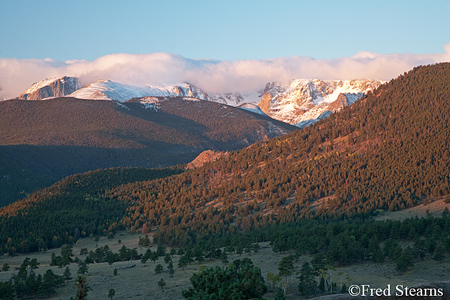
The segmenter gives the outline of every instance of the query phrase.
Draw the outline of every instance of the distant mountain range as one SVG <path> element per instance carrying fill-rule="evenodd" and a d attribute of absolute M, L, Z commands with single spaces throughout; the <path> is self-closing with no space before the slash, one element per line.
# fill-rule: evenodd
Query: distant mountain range
<path fill-rule="evenodd" d="M 268 83 L 261 91 L 246 95 L 236 93 L 208 94 L 197 87 L 188 83 L 161 85 L 132 85 L 106 80 L 100 80 L 82 87 L 77 77 L 66 77 L 48 79 L 35 83 L 17 98 L 21 100 L 41 100 L 56 97 L 71 97 L 80 99 L 99 100 L 116 100 L 122 103 L 133 98 L 151 97 L 172 97 L 176 96 L 191 99 L 203 100 L 225 104 L 249 110 L 261 114 L 265 114 L 275 119 L 300 127 L 309 125 L 320 119 L 353 103 L 364 94 L 380 86 L 384 82 L 373 80 L 349 80 L 345 81 L 331 80 L 293 80 L 286 84 L 276 82 Z"/>

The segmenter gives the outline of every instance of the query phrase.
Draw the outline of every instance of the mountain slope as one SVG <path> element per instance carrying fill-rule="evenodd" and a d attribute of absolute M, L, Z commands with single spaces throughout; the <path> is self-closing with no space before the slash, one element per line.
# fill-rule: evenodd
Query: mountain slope
<path fill-rule="evenodd" d="M 448 129 L 450 121 L 450 64 L 440 64 L 415 69 L 406 75 L 381 86 L 368 96 L 351 106 L 312 126 L 285 136 L 256 144 L 206 166 L 183 174 L 175 181 L 142 183 L 138 186 L 122 187 L 109 196 L 130 200 L 129 191 L 139 189 L 153 191 L 153 195 L 136 201 L 131 211 L 141 211 L 141 216 L 130 219 L 126 226 L 136 222 L 156 225 L 162 228 L 159 238 L 165 242 L 181 243 L 176 231 L 189 226 L 189 232 L 207 232 L 217 222 L 227 223 L 225 231 L 235 227 L 250 231 L 257 224 L 266 224 L 272 220 L 299 220 L 317 215 L 339 216 L 360 213 L 372 213 L 378 210 L 397 210 L 416 205 L 422 201 L 444 196 L 450 193 L 450 133 Z M 206 223 L 196 222 L 199 218 L 208 219 Z M 184 186 L 188 187 L 182 193 L 172 193 L 180 190 Z M 169 207 L 177 207 L 178 212 L 174 213 Z"/>
<path fill-rule="evenodd" d="M 141 103 L 108 101 L 91 101 L 72 98 L 61 98 L 44 101 L 29 101 L 13 100 L 0 102 L 0 110 L 2 114 L 0 121 L 0 158 L 7 161 L 0 169 L 0 194 L 3 205 L 16 199 L 21 195 L 48 184 L 68 175 L 102 168 L 130 166 L 135 167 L 145 167 L 168 166 L 187 163 L 204 150 L 238 150 L 257 141 L 275 137 L 293 131 L 294 127 L 268 118 L 227 106 L 206 101 L 187 101 L 177 97 L 156 99 L 158 110 Z"/>

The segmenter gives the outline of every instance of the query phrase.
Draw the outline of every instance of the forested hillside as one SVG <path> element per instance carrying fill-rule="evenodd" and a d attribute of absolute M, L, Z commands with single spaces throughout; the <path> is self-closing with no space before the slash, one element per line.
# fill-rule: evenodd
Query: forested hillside
<path fill-rule="evenodd" d="M 155 179 L 181 173 L 183 170 L 179 168 L 162 169 L 117 168 L 89 172 L 67 177 L 48 188 L 34 193 L 26 199 L 18 201 L 6 207 L 0 208 L 0 239 L 2 243 L 0 247 L 0 252 L 12 254 L 33 252 L 58 247 L 64 244 L 73 244 L 78 238 L 96 235 L 114 234 L 118 230 L 125 229 L 121 222 L 125 212 L 129 206 L 129 202 L 113 199 L 105 199 L 102 195 L 108 190 L 131 182 Z"/>
<path fill-rule="evenodd" d="M 180 98 L 163 100 L 156 106 L 146 108 L 143 104 L 133 102 L 121 104 L 114 101 L 92 101 L 69 98 L 59 98 L 43 101 L 31 101 L 13 100 L 0 102 L 1 117 L 0 122 L 0 205 L 4 205 L 24 197 L 33 190 L 47 186 L 68 175 L 104 168 L 117 167 L 165 167 L 189 162 L 204 150 L 238 150 L 257 141 L 279 136 L 292 131 L 295 127 L 261 116 L 235 108 L 206 101 L 186 101 Z"/>
<path fill-rule="evenodd" d="M 343 232 L 352 232 L 356 240 L 339 241 L 342 248 L 354 242 L 366 250 L 368 241 L 361 236 L 378 232 L 379 242 L 390 235 L 379 233 L 391 231 L 392 227 L 399 228 L 400 224 L 365 223 L 372 215 L 384 210 L 399 210 L 449 194 L 450 158 L 449 136 L 450 100 L 450 63 L 416 68 L 384 85 L 353 105 L 310 127 L 233 152 L 227 157 L 199 168 L 166 178 L 132 183 L 105 190 L 101 199 L 107 203 L 122 203 L 127 210 L 117 224 L 131 230 L 156 231 L 154 240 L 175 246 L 191 246 L 200 242 L 218 246 L 233 243 L 241 238 L 247 240 L 247 235 L 237 236 L 252 231 L 250 242 L 266 240 L 277 237 L 268 231 L 272 228 L 300 227 L 292 232 L 317 237 L 308 249 L 313 253 L 330 245 L 331 239 L 320 240 L 324 232 L 332 231 L 336 236 Z M 16 232 L 31 232 L 27 224 L 13 221 L 17 217 L 5 215 L 1 221 L 3 225 L 1 243 L 17 249 L 29 238 Z M 413 238 L 425 234 L 428 226 L 435 226 L 440 233 L 448 231 L 448 219 L 430 225 L 406 223 L 408 235 L 412 225 L 416 231 Z M 11 215 L 47 214 L 42 211 L 28 209 L 21 211 L 12 206 L 4 209 Z M 34 196 L 35 203 L 50 201 L 51 194 L 43 192 Z M 367 224 L 366 231 L 362 232 L 352 226 L 361 222 Z M 79 225 L 73 225 L 65 238 L 55 235 L 56 239 L 70 239 L 71 233 Z M 32 227 L 45 227 L 50 221 L 42 223 L 37 218 Z M 60 226 L 60 220 L 54 218 L 51 222 L 54 227 Z M 85 235 L 99 233 L 86 227 Z M 103 223 L 107 234 L 110 223 Z M 50 248 L 50 241 L 43 239 Z M 106 205 L 104 211 L 111 210 Z M 335 226 L 330 220 L 338 222 Z"/>
<path fill-rule="evenodd" d="M 336 216 L 360 214 L 369 214 L 378 210 L 399 210 L 449 193 L 450 134 L 449 130 L 450 106 L 450 63 L 419 67 L 381 87 L 364 99 L 309 128 L 266 142 L 261 142 L 233 154 L 227 158 L 173 178 L 120 187 L 107 195 L 113 199 L 127 200 L 133 203 L 128 217 L 123 220 L 126 227 L 146 225 L 159 226 L 162 240 L 166 242 L 171 241 L 174 235 L 182 234 L 182 227 L 196 228 L 197 233 L 219 233 L 225 224 L 233 224 L 233 228 L 246 230 L 276 221 L 295 221 L 320 215 Z M 177 238 L 177 243 L 183 243 L 181 238 Z"/>

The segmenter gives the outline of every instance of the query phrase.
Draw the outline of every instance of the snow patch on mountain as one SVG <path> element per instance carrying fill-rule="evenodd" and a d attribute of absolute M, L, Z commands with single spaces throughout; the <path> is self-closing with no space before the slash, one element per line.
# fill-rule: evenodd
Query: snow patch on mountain
<path fill-rule="evenodd" d="M 160 108 L 160 105 L 161 99 L 152 96 L 148 96 L 140 99 L 139 101 L 144 108 L 153 110 L 157 112 Z"/>
<path fill-rule="evenodd" d="M 130 110 L 130 108 L 120 102 L 116 102 L 116 103 L 118 106 L 123 108 L 127 110 Z"/>
<path fill-rule="evenodd" d="M 253 103 L 244 103 L 237 107 L 244 110 L 245 110 L 262 115 L 267 116 L 267 114 L 266 114 L 261 110 L 257 104 Z"/>
<path fill-rule="evenodd" d="M 331 111 L 325 111 L 316 118 L 313 118 L 302 121 L 296 124 L 293 125 L 300 128 L 311 126 L 309 125 L 312 125 L 320 120 L 328 118 L 332 113 Z"/>

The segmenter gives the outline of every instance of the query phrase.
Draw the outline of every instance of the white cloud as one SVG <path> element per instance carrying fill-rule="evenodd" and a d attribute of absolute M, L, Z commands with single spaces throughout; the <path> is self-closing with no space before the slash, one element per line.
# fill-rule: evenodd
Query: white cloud
<path fill-rule="evenodd" d="M 220 61 L 214 60 L 197 60 L 185 58 L 181 56 L 164 53 L 140 54 L 114 54 L 101 57 L 93 61 L 80 60 L 58 61 L 51 59 L 26 59 L 22 60 L 14 59 L 0 59 L 0 99 L 9 99 L 17 96 L 33 83 L 46 78 L 68 75 L 81 77 L 81 82 L 85 84 L 101 79 L 107 79 L 134 84 L 191 82 L 207 92 L 249 92 L 263 87 L 269 81 L 284 81 L 296 78 L 340 79 L 351 79 L 364 78 L 388 80 L 419 65 L 450 61 L 450 43 L 443 47 L 446 52 L 435 54 L 381 54 L 369 52 L 360 52 L 353 56 L 333 59 L 316 59 L 300 56 L 261 60 Z"/>

